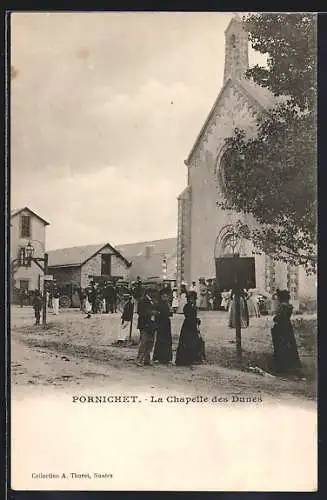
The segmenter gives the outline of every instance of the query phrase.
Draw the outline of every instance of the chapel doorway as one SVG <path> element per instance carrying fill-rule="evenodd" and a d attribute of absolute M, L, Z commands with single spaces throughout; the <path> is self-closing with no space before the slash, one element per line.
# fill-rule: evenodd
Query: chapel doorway
<path fill-rule="evenodd" d="M 216 286 L 221 291 L 228 291 L 234 288 L 236 280 L 240 288 L 247 289 L 256 288 L 256 277 L 255 258 L 246 254 L 246 244 L 245 240 L 236 235 L 233 225 L 227 225 L 221 229 L 216 239 L 214 253 L 216 276 Z M 235 258 L 236 254 L 239 257 Z"/>

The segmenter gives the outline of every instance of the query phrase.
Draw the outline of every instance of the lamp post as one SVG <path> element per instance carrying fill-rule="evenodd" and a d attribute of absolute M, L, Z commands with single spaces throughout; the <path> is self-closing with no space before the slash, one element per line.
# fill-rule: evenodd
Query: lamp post
<path fill-rule="evenodd" d="M 42 271 L 44 275 L 47 275 L 48 269 L 48 255 L 45 251 L 44 257 L 34 257 L 35 249 L 30 240 L 25 247 L 25 252 L 26 262 L 28 266 L 33 261 Z M 42 308 L 42 324 L 46 326 L 46 308 L 47 304 L 46 289 L 46 281 L 47 280 L 43 279 L 43 292 L 42 303 L 43 301 Z M 43 261 L 43 266 L 39 263 Z"/>

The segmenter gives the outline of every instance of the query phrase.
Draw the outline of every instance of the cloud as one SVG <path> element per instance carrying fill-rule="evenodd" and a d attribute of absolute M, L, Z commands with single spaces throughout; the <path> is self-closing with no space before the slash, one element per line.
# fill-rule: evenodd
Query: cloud
<path fill-rule="evenodd" d="M 11 62 L 18 71 L 11 88 L 11 158 L 12 204 L 17 206 L 28 205 L 51 222 L 48 232 L 49 248 L 109 240 L 115 243 L 168 237 L 176 234 L 177 214 L 177 195 L 184 189 L 186 182 L 186 169 L 184 162 L 221 86 L 224 61 L 224 30 L 230 20 L 231 13 L 13 13 L 12 18 Z"/>

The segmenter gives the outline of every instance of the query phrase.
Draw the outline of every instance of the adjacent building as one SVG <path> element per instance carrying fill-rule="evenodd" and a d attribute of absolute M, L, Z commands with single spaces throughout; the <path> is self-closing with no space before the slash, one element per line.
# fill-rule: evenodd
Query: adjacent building
<path fill-rule="evenodd" d="M 131 266 L 129 276 L 130 280 L 135 280 L 139 275 L 141 279 L 148 279 L 155 278 L 166 279 L 172 282 L 176 282 L 177 272 L 177 238 L 168 238 L 157 240 L 133 243 L 115 246 L 120 252 L 131 261 Z"/>
<path fill-rule="evenodd" d="M 233 226 L 241 215 L 221 210 L 216 203 L 223 197 L 224 169 L 228 168 L 224 147 L 226 138 L 232 135 L 236 127 L 246 130 L 249 135 L 256 134 L 256 118 L 267 112 L 276 102 L 276 98 L 268 91 L 244 76 L 249 67 L 248 54 L 248 36 L 239 17 L 235 16 L 231 21 L 225 31 L 225 61 L 223 86 L 185 162 L 187 169 L 187 186 L 178 199 L 177 279 L 177 286 L 183 281 L 189 283 L 202 277 L 207 279 L 216 277 L 215 258 L 228 256 L 235 250 L 230 243 L 233 236 Z M 255 275 L 257 288 L 271 292 L 277 288 L 287 288 L 291 293 L 293 303 L 297 308 L 300 297 L 316 295 L 315 281 L 305 275 L 304 269 L 277 262 L 266 255 L 254 255 L 254 249 L 250 241 L 241 241 L 237 249 L 241 256 L 251 257 L 255 259 Z M 243 216 L 244 221 L 250 224 L 256 224 L 252 218 Z"/>
<path fill-rule="evenodd" d="M 59 285 L 71 285 L 85 288 L 93 277 L 99 277 L 128 279 L 131 265 L 130 261 L 121 254 L 118 250 L 108 243 L 95 245 L 79 246 L 48 251 L 49 259 L 48 272 L 52 275 Z"/>
<path fill-rule="evenodd" d="M 43 275 L 42 271 L 33 261 L 29 267 L 25 267 L 25 248 L 29 241 L 30 241 L 35 249 L 34 257 L 44 258 L 46 239 L 46 227 L 50 224 L 27 206 L 22 208 L 11 210 L 11 243 L 10 247 L 11 253 L 11 268 L 12 286 L 16 288 L 31 290 L 39 289 L 40 284 L 40 280 Z"/>
<path fill-rule="evenodd" d="M 176 281 L 177 255 L 177 238 L 170 238 L 159 240 L 142 242 L 119 245 L 115 247 L 108 243 L 95 245 L 79 246 L 48 251 L 49 258 L 48 273 L 53 276 L 59 285 L 71 285 L 85 288 L 93 277 L 118 278 L 135 281 L 138 275 L 141 279 L 162 278 L 172 281 Z"/>

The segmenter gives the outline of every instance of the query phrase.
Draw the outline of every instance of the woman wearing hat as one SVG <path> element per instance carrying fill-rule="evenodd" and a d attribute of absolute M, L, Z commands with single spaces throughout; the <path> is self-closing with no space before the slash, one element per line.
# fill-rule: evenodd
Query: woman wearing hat
<path fill-rule="evenodd" d="M 178 346 L 177 348 L 175 364 L 179 366 L 188 366 L 193 364 L 202 362 L 202 346 L 198 331 L 197 314 L 196 300 L 197 296 L 196 292 L 191 291 L 187 295 L 187 302 L 183 309 L 183 313 L 185 317 L 181 330 Z"/>
<path fill-rule="evenodd" d="M 172 360 L 172 345 L 171 322 L 170 318 L 173 314 L 172 309 L 169 305 L 169 291 L 163 288 L 160 292 L 160 298 L 157 305 L 156 324 L 156 338 L 153 356 L 153 361 L 163 364 L 169 364 Z"/>
<path fill-rule="evenodd" d="M 274 350 L 274 355 L 276 368 L 276 372 L 280 374 L 288 374 L 302 377 L 302 367 L 297 348 L 293 327 L 291 321 L 293 306 L 289 303 L 290 297 L 288 290 L 278 291 L 278 299 L 279 303 L 275 315 L 273 319 L 274 325 L 271 332 Z"/>

